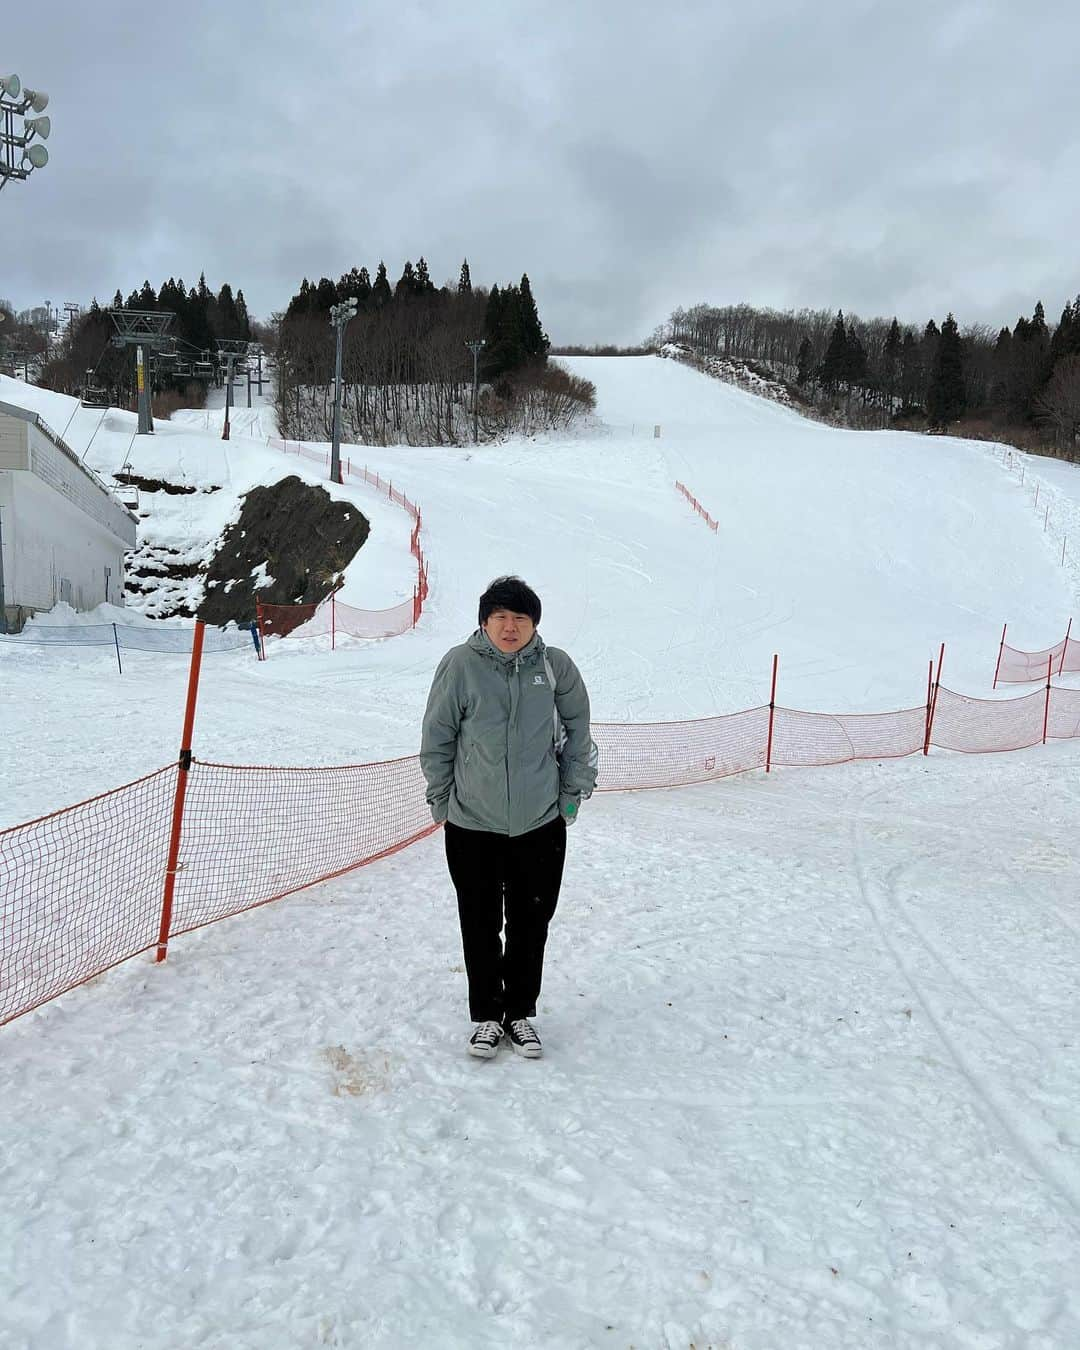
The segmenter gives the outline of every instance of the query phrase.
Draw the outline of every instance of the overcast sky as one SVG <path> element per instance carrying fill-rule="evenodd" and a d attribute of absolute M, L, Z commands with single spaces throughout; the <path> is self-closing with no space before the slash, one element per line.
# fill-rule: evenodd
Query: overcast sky
<path fill-rule="evenodd" d="M 456 277 L 463 256 L 482 285 L 530 276 L 545 327 L 555 343 L 641 340 L 678 305 L 748 302 L 757 306 L 835 308 L 922 323 L 953 309 L 960 322 L 1012 323 L 1042 298 L 1052 322 L 1080 287 L 1080 7 L 1075 0 L 816 0 L 653 0 L 464 0 L 187 0 L 179 6 L 124 0 L 44 0 L 3 7 L 0 68 L 51 94 L 50 166 L 0 192 L 0 294 L 19 306 L 101 298 L 173 276 L 241 287 L 256 317 L 283 307 L 301 281 L 385 260 L 392 279 L 424 253 L 436 283 Z"/>

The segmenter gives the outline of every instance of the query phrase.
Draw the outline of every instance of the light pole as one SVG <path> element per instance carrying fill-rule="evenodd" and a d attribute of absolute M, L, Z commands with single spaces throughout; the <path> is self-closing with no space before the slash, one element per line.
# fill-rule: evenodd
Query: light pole
<path fill-rule="evenodd" d="M 466 341 L 465 345 L 471 351 L 473 358 L 474 375 L 473 382 L 473 410 L 474 432 L 474 444 L 478 443 L 478 364 L 479 354 L 486 344 L 482 338 L 472 341 Z"/>
<path fill-rule="evenodd" d="M 345 328 L 357 312 L 358 301 L 354 298 L 350 298 L 331 307 L 330 318 L 336 332 L 335 365 L 335 383 L 332 444 L 331 451 L 330 476 L 332 482 L 338 483 L 342 482 L 340 464 L 341 418 L 341 385 L 343 334 Z"/>
<path fill-rule="evenodd" d="M 25 180 L 34 169 L 42 168 L 48 163 L 49 157 L 46 147 L 39 143 L 50 135 L 52 121 L 46 116 L 25 116 L 30 112 L 41 114 L 48 105 L 49 99 L 47 92 L 23 89 L 18 75 L 0 76 L 0 190 L 12 179 Z M 21 132 L 16 127 L 16 118 L 22 119 Z"/>

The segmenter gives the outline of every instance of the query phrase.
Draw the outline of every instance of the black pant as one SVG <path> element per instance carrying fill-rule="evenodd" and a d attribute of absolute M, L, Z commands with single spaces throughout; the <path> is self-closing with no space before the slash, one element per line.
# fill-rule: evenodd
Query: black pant
<path fill-rule="evenodd" d="M 470 1015 L 473 1021 L 510 1020 L 533 1015 L 542 980 L 544 952 L 549 923 L 558 901 L 566 849 L 566 825 L 560 816 L 548 824 L 517 838 L 445 824 L 446 859 L 457 894 L 465 964 L 468 978 Z M 505 913 L 505 951 L 501 935 Z"/>

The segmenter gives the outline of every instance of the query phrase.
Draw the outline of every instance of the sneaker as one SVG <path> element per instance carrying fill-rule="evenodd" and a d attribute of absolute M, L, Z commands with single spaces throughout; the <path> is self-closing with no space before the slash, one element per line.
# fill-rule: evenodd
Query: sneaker
<path fill-rule="evenodd" d="M 483 1058 L 493 1058 L 496 1054 L 504 1033 L 503 1028 L 498 1021 L 488 1020 L 477 1024 L 468 1044 L 468 1051 L 470 1055 Z"/>
<path fill-rule="evenodd" d="M 506 1033 L 515 1052 L 527 1058 L 540 1058 L 543 1053 L 542 1043 L 534 1028 L 527 1018 L 509 1020 L 506 1024 Z"/>

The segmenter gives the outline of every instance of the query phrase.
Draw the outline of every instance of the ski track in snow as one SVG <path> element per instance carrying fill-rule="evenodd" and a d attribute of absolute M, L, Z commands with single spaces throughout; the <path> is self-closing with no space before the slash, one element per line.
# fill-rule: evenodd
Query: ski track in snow
<path fill-rule="evenodd" d="M 1076 998 L 1080 744 L 1064 743 L 1006 756 L 950 756 L 758 773 L 682 790 L 595 796 L 574 829 L 538 1016 L 546 1059 L 469 1060 L 458 928 L 438 835 L 394 857 L 174 942 L 165 966 L 135 959 L 2 1029 L 4 1150 L 0 1153 L 1 1350 L 594 1350 L 1074 1350 L 1080 1343 L 1080 1018 Z M 781 650 L 780 702 L 862 711 L 921 702 L 928 652 L 943 637 L 956 685 L 985 695 L 1004 618 L 1021 646 L 1060 638 L 1080 573 L 1058 563 L 1016 475 L 970 442 L 836 432 L 668 362 L 568 360 L 597 384 L 603 424 L 575 442 L 445 451 L 367 448 L 370 467 L 395 475 L 422 506 L 433 593 L 418 631 L 383 643 L 277 645 L 261 666 L 240 653 L 206 658 L 196 731 L 197 753 L 232 762 L 336 763 L 409 754 L 435 661 L 472 626 L 477 592 L 496 571 L 520 569 L 545 598 L 544 632 L 586 670 L 598 720 L 698 717 L 764 702 L 772 650 Z M 128 653 L 122 681 L 108 652 L 0 648 L 0 725 L 7 753 L 0 823 L 12 823 L 130 778 L 175 756 L 186 662 Z M 227 450 L 218 409 L 179 419 L 134 461 L 185 466 L 193 483 L 220 471 L 234 490 L 304 466 L 259 446 L 264 410 L 237 411 Z M 408 584 L 408 519 L 359 486 L 348 497 L 372 515 L 372 539 L 348 570 L 356 604 Z M 224 506 L 200 493 L 159 518 L 165 537 L 197 536 Z M 1080 522 L 1078 470 L 1026 461 L 1062 514 Z M 131 418 L 118 413 L 94 443 L 95 464 L 127 452 Z M 678 476 L 722 523 L 714 536 L 672 489 Z M 82 450 L 98 419 L 74 417 L 71 443 Z"/>

